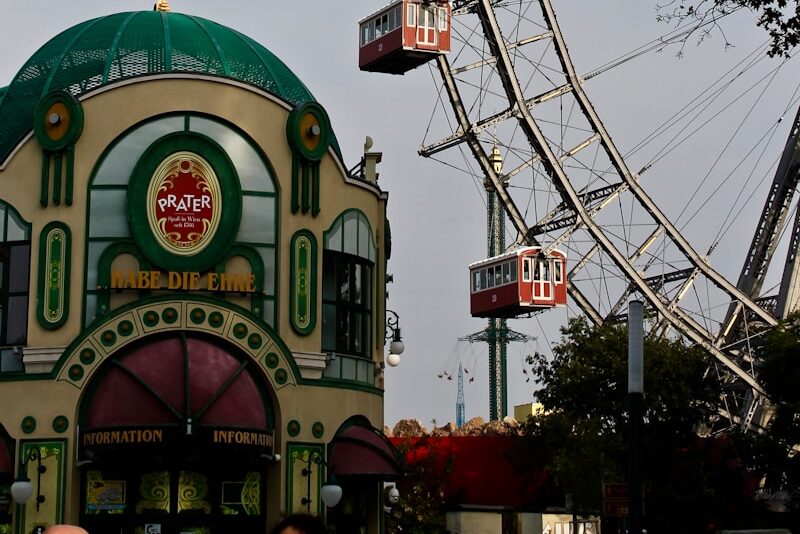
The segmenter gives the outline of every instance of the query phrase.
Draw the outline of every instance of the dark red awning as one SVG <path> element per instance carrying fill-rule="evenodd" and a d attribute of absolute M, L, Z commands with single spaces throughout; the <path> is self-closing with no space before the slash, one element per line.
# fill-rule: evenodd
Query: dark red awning
<path fill-rule="evenodd" d="M 376 429 L 359 426 L 352 426 L 343 431 L 333 439 L 331 455 L 329 462 L 330 474 L 338 476 L 370 476 L 391 479 L 399 477 L 401 472 L 396 451 L 389 441 Z"/>
<path fill-rule="evenodd" d="M 9 450 L 4 440 L 0 437 L 0 474 L 13 474 L 13 461 Z"/>

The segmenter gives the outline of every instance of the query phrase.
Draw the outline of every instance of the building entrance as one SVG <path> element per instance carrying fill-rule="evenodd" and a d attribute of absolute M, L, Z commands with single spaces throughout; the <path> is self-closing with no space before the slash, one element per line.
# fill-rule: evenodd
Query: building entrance
<path fill-rule="evenodd" d="M 137 465 L 111 466 L 104 468 L 90 467 L 82 472 L 81 525 L 93 534 L 211 534 L 237 532 L 260 532 L 266 523 L 265 511 L 264 471 L 250 467 L 208 462 L 203 465 L 184 464 L 183 466 L 149 465 L 137 461 Z"/>

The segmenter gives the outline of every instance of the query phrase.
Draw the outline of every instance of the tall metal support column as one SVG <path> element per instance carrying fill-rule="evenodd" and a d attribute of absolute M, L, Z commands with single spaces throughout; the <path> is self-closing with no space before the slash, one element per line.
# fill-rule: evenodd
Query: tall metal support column
<path fill-rule="evenodd" d="M 490 420 L 498 420 L 507 416 L 507 367 L 506 363 L 507 351 L 508 329 L 505 319 L 489 318 L 487 332 L 489 348 L 490 373 L 489 377 L 490 387 L 489 403 L 490 411 Z M 488 258 L 501 254 L 505 251 L 505 217 L 504 210 L 490 181 L 486 179 L 484 183 L 487 193 L 487 230 Z M 492 150 L 489 159 L 493 169 L 498 176 L 502 174 L 503 159 L 499 149 L 495 146 Z"/>

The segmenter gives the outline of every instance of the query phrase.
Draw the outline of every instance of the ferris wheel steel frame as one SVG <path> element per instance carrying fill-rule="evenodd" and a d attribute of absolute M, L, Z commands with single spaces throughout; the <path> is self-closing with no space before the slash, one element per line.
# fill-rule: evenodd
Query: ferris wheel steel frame
<path fill-rule="evenodd" d="M 732 408 L 724 399 L 718 413 L 729 422 L 747 427 L 754 424 L 754 414 L 764 401 L 764 391 L 757 378 L 751 354 L 743 348 L 747 340 L 730 338 L 730 329 L 735 322 L 749 319 L 767 327 L 777 324 L 777 319 L 755 301 L 757 295 L 742 290 L 714 269 L 692 246 L 643 189 L 636 173 L 631 172 L 583 89 L 583 79 L 577 75 L 550 1 L 538 0 L 547 31 L 511 42 L 506 42 L 494 9 L 497 0 L 455 1 L 453 14 L 473 14 L 478 16 L 488 55 L 483 59 L 454 69 L 446 56 L 437 56 L 436 63 L 455 118 L 456 126 L 452 134 L 420 148 L 420 154 L 427 157 L 463 143 L 467 145 L 488 186 L 493 188 L 517 233 L 516 245 L 540 245 L 537 236 L 545 232 L 564 231 L 560 235 L 544 242 L 545 251 L 554 248 L 581 229 L 595 242 L 581 257 L 569 259 L 572 264 L 567 282 L 570 298 L 597 325 L 621 315 L 634 292 L 646 301 L 654 328 L 663 333 L 674 329 L 710 353 L 724 368 L 723 384 L 737 391 L 737 404 Z M 556 155 L 532 111 L 534 107 L 565 95 L 572 95 L 591 130 L 585 139 L 571 148 Z M 548 39 L 552 41 L 565 83 L 528 99 L 516 72 L 510 52 L 528 44 Z M 649 217 L 655 229 L 637 244 L 632 254 L 627 254 L 616 245 L 596 219 L 599 213 L 621 195 L 630 194 Z M 534 164 L 541 165 L 560 198 L 560 203 L 530 226 L 508 190 L 509 179 Z M 468 70 L 491 65 L 500 79 L 508 106 L 504 111 L 474 121 L 464 103 L 456 75 Z M 605 316 L 571 280 L 601 251 L 611 259 L 627 281 L 627 287 Z M 532 156 L 501 176 L 492 166 L 486 142 L 478 136 L 500 123 L 514 118 L 532 150 Z M 680 306 L 698 276 L 703 276 L 729 298 L 729 311 L 720 332 L 713 332 Z M 616 183 L 590 190 L 577 190 L 571 181 L 564 161 L 598 142 L 619 179 Z M 668 240 L 690 267 L 647 277 L 635 264 L 658 239 Z M 682 283 L 671 295 L 660 292 L 666 283 Z"/>

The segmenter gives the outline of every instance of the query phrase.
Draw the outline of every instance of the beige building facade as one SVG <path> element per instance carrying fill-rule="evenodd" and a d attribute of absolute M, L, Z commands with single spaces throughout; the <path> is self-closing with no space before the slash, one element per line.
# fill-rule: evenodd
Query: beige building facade
<path fill-rule="evenodd" d="M 287 513 L 306 512 L 325 516 L 340 532 L 381 530 L 382 481 L 398 474 L 394 450 L 375 428 L 382 428 L 386 265 L 390 249 L 385 193 L 368 173 L 348 172 L 325 110 L 283 63 L 254 40 L 210 21 L 176 13 L 154 11 L 111 15 L 72 27 L 41 47 L 7 88 L 0 89 L 0 198 L 2 285 L 0 292 L 0 532 L 30 533 L 34 528 L 63 522 L 82 525 L 91 532 L 162 533 L 263 532 Z M 330 509 L 321 502 L 320 490 L 333 475 L 343 491 L 341 501 Z M 32 497 L 20 504 L 10 497 L 12 482 L 28 477 L 32 486 Z"/>

